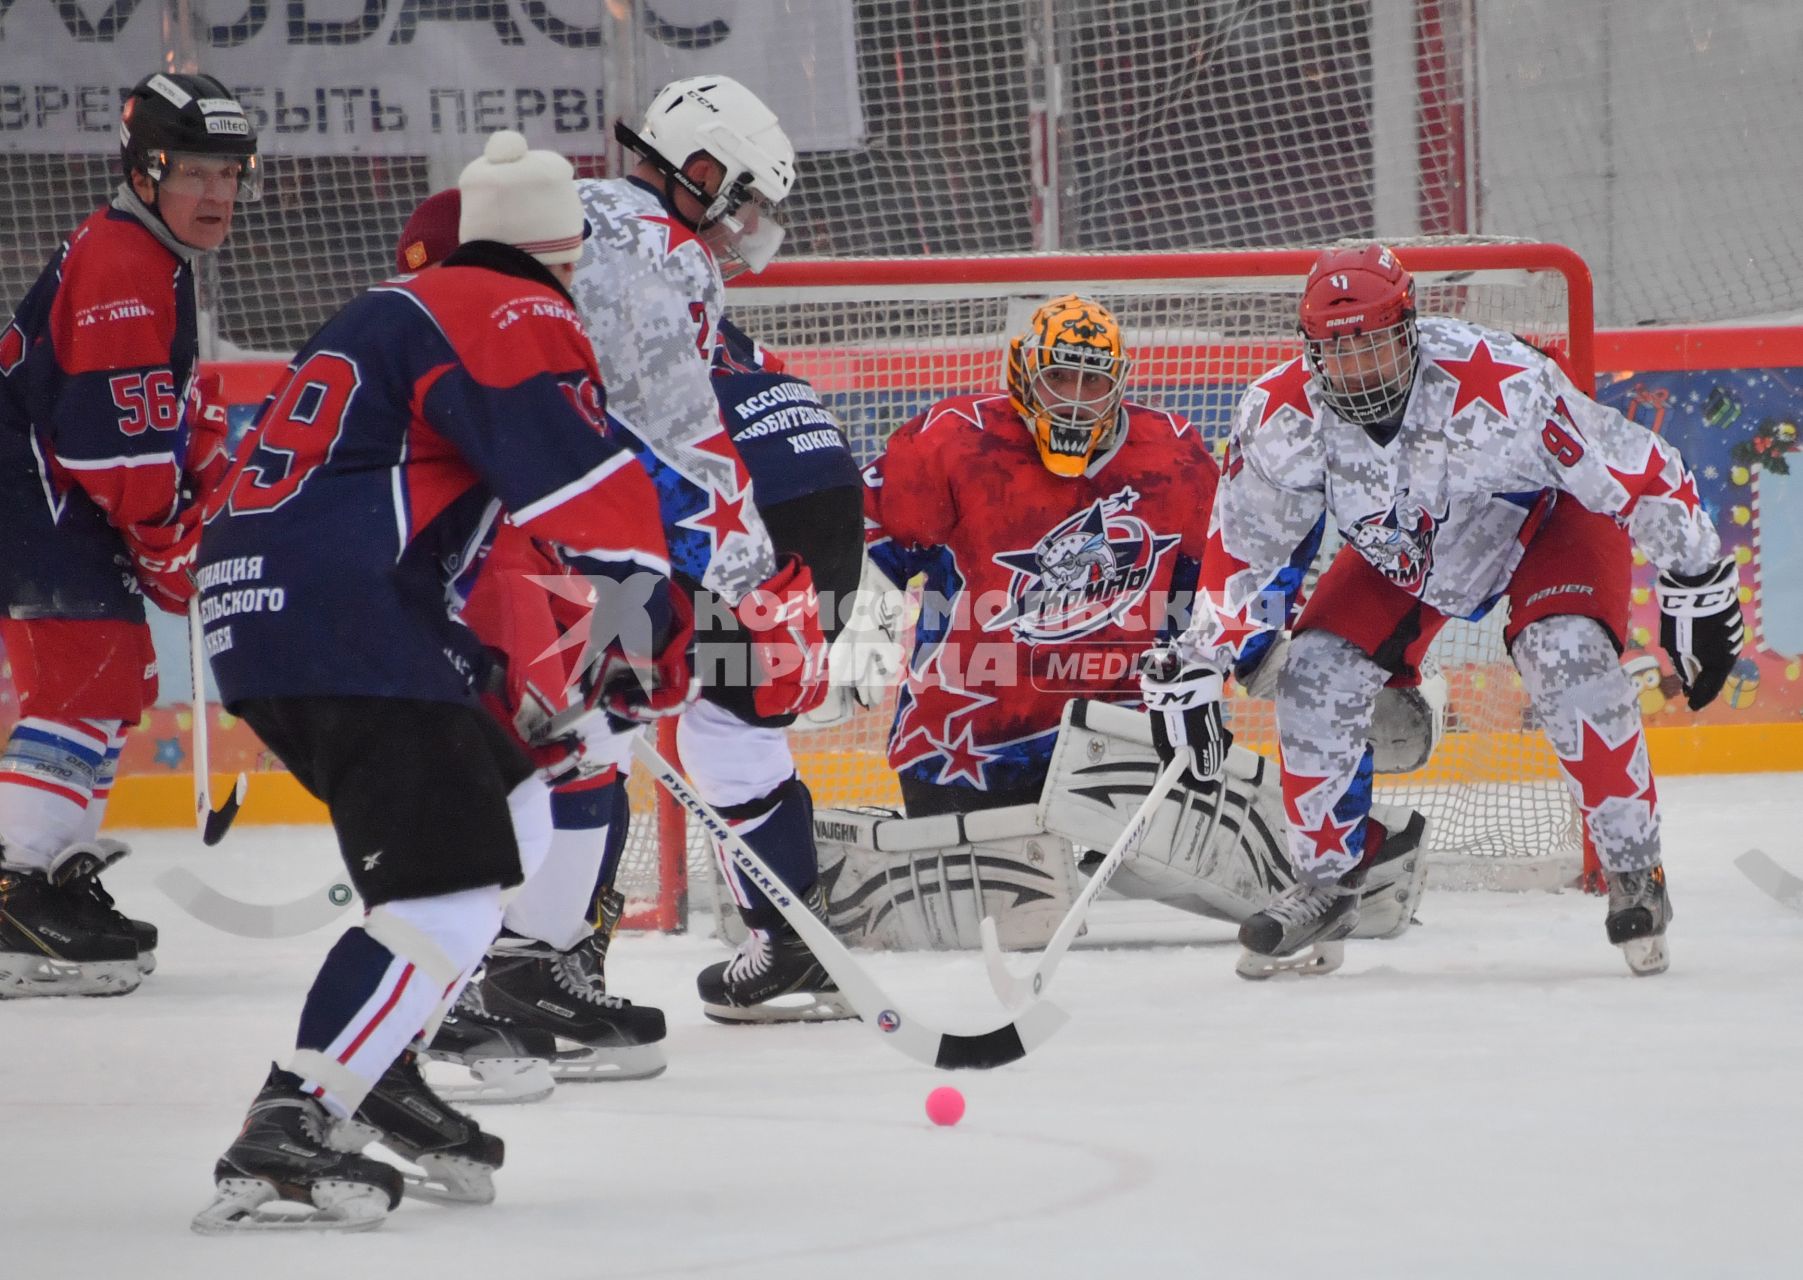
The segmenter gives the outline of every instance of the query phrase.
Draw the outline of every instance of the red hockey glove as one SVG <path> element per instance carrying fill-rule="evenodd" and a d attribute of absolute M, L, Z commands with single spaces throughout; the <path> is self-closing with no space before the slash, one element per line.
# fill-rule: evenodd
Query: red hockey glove
<path fill-rule="evenodd" d="M 576 679 L 586 703 L 626 722 L 642 723 L 678 714 L 692 703 L 700 687 L 692 678 L 694 637 L 693 607 L 685 591 L 671 583 L 667 587 L 671 616 L 664 644 L 651 656 L 629 654 L 616 641 Z"/>
<path fill-rule="evenodd" d="M 218 487 L 230 467 L 231 457 L 228 446 L 229 426 L 227 407 L 223 397 L 223 379 L 218 373 L 197 375 L 192 381 L 185 414 L 188 436 L 183 468 L 203 495 Z"/>
<path fill-rule="evenodd" d="M 819 619 L 819 601 L 810 570 L 800 558 L 790 553 L 780 558 L 777 573 L 742 599 L 734 612 L 749 633 L 755 663 L 753 706 L 760 716 L 800 715 L 820 705 L 828 691 L 827 646 Z"/>
<path fill-rule="evenodd" d="M 183 510 L 174 522 L 166 525 L 133 525 L 119 530 L 131 555 L 131 567 L 142 593 L 165 612 L 183 614 L 195 589 L 193 574 L 203 523 L 199 507 L 190 507 Z"/>

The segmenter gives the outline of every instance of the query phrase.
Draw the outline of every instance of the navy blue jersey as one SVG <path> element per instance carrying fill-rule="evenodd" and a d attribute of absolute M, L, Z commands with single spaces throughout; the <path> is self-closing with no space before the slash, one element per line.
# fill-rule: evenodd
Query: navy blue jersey
<path fill-rule="evenodd" d="M 823 406 L 816 390 L 803 379 L 781 372 L 716 372 L 713 381 L 727 431 L 752 477 L 757 504 L 762 509 L 835 488 L 856 488 L 861 484 L 859 468 L 832 414 Z"/>
<path fill-rule="evenodd" d="M 529 257 L 484 244 L 466 247 L 430 273 L 386 282 L 351 302 L 313 336 L 259 416 L 202 538 L 198 575 L 207 648 L 226 703 L 252 697 L 367 696 L 472 702 L 481 644 L 459 620 L 457 580 L 500 517 L 574 555 L 584 571 L 624 577 L 647 569 L 667 580 L 669 566 L 654 493 L 645 472 L 607 423 L 592 350 L 575 310 Z"/>
<path fill-rule="evenodd" d="M 143 619 L 142 602 L 119 528 L 166 523 L 177 510 L 183 440 L 182 403 L 197 351 L 194 281 L 188 262 L 165 245 L 131 211 L 109 206 L 88 217 L 46 266 L 0 335 L 0 609 L 13 617 Z"/>

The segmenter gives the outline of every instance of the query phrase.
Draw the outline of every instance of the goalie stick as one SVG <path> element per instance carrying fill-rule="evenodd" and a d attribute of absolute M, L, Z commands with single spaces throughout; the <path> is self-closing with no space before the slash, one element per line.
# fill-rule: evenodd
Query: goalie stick
<path fill-rule="evenodd" d="M 1005 1007 L 1012 1009 L 1040 996 L 1083 924 L 1090 905 L 1149 829 L 1156 810 L 1178 782 L 1188 765 L 1186 752 L 1166 765 L 1134 814 L 1069 909 L 1032 971 L 1023 978 L 1011 972 L 1003 958 L 993 917 L 986 916 L 979 925 L 986 966 L 992 985 Z"/>
<path fill-rule="evenodd" d="M 200 601 L 198 594 L 190 598 L 188 619 L 190 670 L 192 680 L 193 772 L 197 828 L 205 845 L 214 846 L 222 840 L 238 814 L 247 788 L 247 776 L 240 772 L 230 793 L 216 812 L 212 807 L 205 680 L 207 668 L 204 651 L 204 630 L 200 616 Z"/>
<path fill-rule="evenodd" d="M 1803 914 L 1803 878 L 1793 874 L 1760 849 L 1750 849 L 1735 859 L 1735 864 L 1753 884 L 1780 904 Z"/>
<path fill-rule="evenodd" d="M 787 888 L 768 866 L 690 786 L 641 733 L 635 737 L 632 749 L 674 799 L 722 845 L 731 861 L 760 889 L 805 942 L 868 1027 L 899 1052 L 920 1063 L 944 1069 L 988 1069 L 1019 1060 L 1055 1033 L 1069 1018 L 1061 1008 L 1038 1000 L 995 1028 L 973 1034 L 944 1032 L 902 1010 L 821 920 L 814 916 Z"/>

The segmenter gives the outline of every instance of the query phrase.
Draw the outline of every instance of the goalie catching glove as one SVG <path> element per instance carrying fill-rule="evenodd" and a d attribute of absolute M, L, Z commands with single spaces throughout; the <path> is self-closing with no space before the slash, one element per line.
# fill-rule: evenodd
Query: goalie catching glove
<path fill-rule="evenodd" d="M 1222 672 L 1206 663 L 1185 664 L 1173 648 L 1159 647 L 1145 652 L 1140 663 L 1140 688 L 1151 719 L 1155 749 L 1164 764 L 1187 754 L 1189 782 L 1197 786 L 1220 778 L 1233 738 L 1224 724 L 1221 704 L 1224 692 Z"/>
<path fill-rule="evenodd" d="M 1660 644 L 1671 658 L 1691 710 L 1701 710 L 1717 697 L 1744 645 L 1744 624 L 1740 605 L 1737 567 L 1733 559 L 1724 559 L 1701 575 L 1685 575 L 1665 570 L 1658 575 L 1656 590 L 1661 617 Z"/>

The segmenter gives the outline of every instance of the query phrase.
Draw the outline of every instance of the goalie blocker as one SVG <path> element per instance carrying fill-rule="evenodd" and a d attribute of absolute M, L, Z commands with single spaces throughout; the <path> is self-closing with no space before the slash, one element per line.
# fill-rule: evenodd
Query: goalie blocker
<path fill-rule="evenodd" d="M 1067 705 L 1040 804 L 911 819 L 872 809 L 818 809 L 813 823 L 835 932 L 850 945 L 899 950 L 958 949 L 979 946 L 979 922 L 993 916 L 1004 949 L 1035 949 L 1048 943 L 1074 898 L 1077 850 L 1110 848 L 1160 772 L 1148 717 L 1137 709 L 1078 699 Z M 1116 873 L 1109 887 L 1120 893 L 1237 924 L 1262 908 L 1294 879 L 1283 848 L 1285 820 L 1277 769 L 1255 753 L 1234 746 L 1222 783 L 1172 792 L 1177 804 L 1163 806 L 1138 847 Z M 1426 848 L 1412 810 L 1379 804 L 1372 815 L 1389 832 L 1365 881 L 1357 938 L 1391 938 L 1406 930 L 1425 884 Z M 1390 691 L 1373 730 L 1380 770 L 1416 768 L 1431 752 L 1442 700 L 1431 680 L 1424 689 Z"/>

